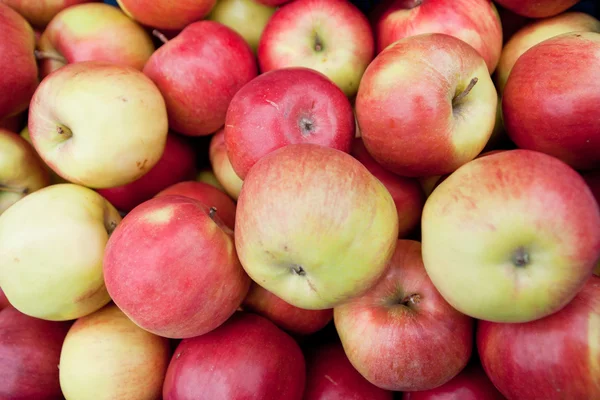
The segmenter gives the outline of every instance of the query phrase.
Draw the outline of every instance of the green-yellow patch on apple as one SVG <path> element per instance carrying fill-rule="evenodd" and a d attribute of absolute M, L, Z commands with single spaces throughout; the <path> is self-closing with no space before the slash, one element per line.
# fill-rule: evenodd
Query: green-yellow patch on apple
<path fill-rule="evenodd" d="M 154 224 L 165 224 L 172 220 L 175 215 L 175 211 L 173 207 L 169 206 L 166 206 L 159 209 L 150 212 L 143 216 L 143 219 L 148 222 Z"/>

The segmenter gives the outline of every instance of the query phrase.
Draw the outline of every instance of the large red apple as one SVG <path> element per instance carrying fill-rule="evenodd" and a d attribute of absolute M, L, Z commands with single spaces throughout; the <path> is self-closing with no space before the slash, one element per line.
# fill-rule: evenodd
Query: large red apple
<path fill-rule="evenodd" d="M 499 5 L 520 15 L 532 18 L 542 18 L 554 16 L 563 12 L 579 2 L 581 0 L 542 0 L 544 1 L 536 0 L 495 0 Z"/>
<path fill-rule="evenodd" d="M 223 126 L 230 101 L 238 90 L 257 75 L 257 67 L 254 54 L 249 46 L 241 36 L 230 28 L 218 22 L 203 20 L 188 25 L 182 32 L 155 51 L 144 68 L 144 73 L 152 79 L 161 91 L 166 101 L 169 118 L 170 128 L 179 133 L 191 136 L 209 135 Z"/>
<path fill-rule="evenodd" d="M 137 21 L 144 25 L 160 29 L 175 30 L 180 30 L 194 22 L 202 19 L 207 16 L 216 2 L 216 0 L 179 0 L 175 2 L 168 0 L 154 0 L 149 2 L 145 0 L 118 0 L 119 5 L 125 13 Z"/>
<path fill-rule="evenodd" d="M 474 320 L 449 305 L 439 293 L 427 275 L 421 256 L 421 243 L 410 240 L 399 240 L 395 252 L 383 277 L 364 295 L 334 308 L 334 321 L 346 354 L 352 364 L 368 381 L 381 388 L 396 391 L 413 391 L 433 389 L 451 380 L 466 366 L 472 353 Z"/>
<path fill-rule="evenodd" d="M 355 133 L 355 120 L 351 103 L 341 90 L 324 75 L 314 70 L 302 67 L 291 67 L 270 71 L 262 74 L 241 88 L 232 99 L 227 111 L 224 130 L 227 153 L 236 174 L 243 180 L 252 166 L 265 155 L 277 149 L 293 143 L 312 143 L 337 149 L 349 153 Z"/>
<path fill-rule="evenodd" d="M 477 332 L 477 346 L 485 371 L 497 388 L 509 399 L 542 399 L 546 400 L 563 399 L 600 399 L 600 277 L 592 276 L 573 300 L 561 310 L 551 316 L 527 323 L 517 324 L 508 324 L 479 321 Z"/>
<path fill-rule="evenodd" d="M 163 388 L 163 399 L 168 400 L 214 400 L 218 399 L 239 400 L 303 400 L 306 373 L 304 356 L 299 346 L 291 337 L 265 318 L 255 314 L 238 312 L 222 325 L 211 332 L 197 337 L 182 340 L 176 349 L 169 366 Z"/>

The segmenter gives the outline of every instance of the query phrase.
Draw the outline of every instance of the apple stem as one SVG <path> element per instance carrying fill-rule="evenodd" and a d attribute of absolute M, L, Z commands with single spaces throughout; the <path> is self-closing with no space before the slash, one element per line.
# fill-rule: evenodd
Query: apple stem
<path fill-rule="evenodd" d="M 112 220 L 107 224 L 106 229 L 107 232 L 109 236 L 110 235 L 113 233 L 117 226 L 118 225 L 116 221 Z"/>
<path fill-rule="evenodd" d="M 165 44 L 169 42 L 169 40 L 163 33 L 156 29 L 155 28 L 152 32 L 152 35 L 159 39 L 163 44 Z"/>
<path fill-rule="evenodd" d="M 453 103 L 456 104 L 466 97 L 477 83 L 479 78 L 475 77 L 470 82 L 466 88 L 459 95 L 455 97 Z"/>
<path fill-rule="evenodd" d="M 423 1 L 424 0 L 406 0 L 402 3 L 402 7 L 406 9 L 412 9 L 422 5 Z"/>
<path fill-rule="evenodd" d="M 402 304 L 406 306 L 410 305 L 414 305 L 419 304 L 421 300 L 421 296 L 418 294 L 413 294 L 403 299 Z"/>
<path fill-rule="evenodd" d="M 216 215 L 217 209 L 217 208 L 213 206 L 213 207 L 210 208 L 209 212 L 209 216 L 213 221 L 215 216 Z"/>
<path fill-rule="evenodd" d="M 512 260 L 514 265 L 521 268 L 526 266 L 530 263 L 530 259 L 529 254 L 523 247 L 519 247 L 513 254 Z"/>
<path fill-rule="evenodd" d="M 27 189 L 29 188 L 17 188 L 0 184 L 0 191 L 13 193 L 22 194 L 27 194 L 29 190 Z"/>
<path fill-rule="evenodd" d="M 58 54 L 37 50 L 35 50 L 34 53 L 36 59 L 39 60 L 52 60 L 63 63 L 63 64 L 67 64 L 68 62 L 64 57 Z"/>

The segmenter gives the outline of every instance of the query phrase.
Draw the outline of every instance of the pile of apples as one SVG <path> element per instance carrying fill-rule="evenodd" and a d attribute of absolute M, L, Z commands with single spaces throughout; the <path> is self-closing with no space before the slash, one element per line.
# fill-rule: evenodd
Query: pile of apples
<path fill-rule="evenodd" d="M 140 400 L 511 399 L 600 399 L 600 55 L 600 22 L 592 15 L 572 10 L 578 0 L 387 0 L 367 13 L 348 0 L 119 0 L 118 6 L 86 0 L 0 0 L 0 400 Z"/>

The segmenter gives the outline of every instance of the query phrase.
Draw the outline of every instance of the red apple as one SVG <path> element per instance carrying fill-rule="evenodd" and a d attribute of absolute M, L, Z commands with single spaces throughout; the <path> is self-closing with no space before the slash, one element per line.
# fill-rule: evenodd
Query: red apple
<path fill-rule="evenodd" d="M 150 2 L 143 0 L 118 0 L 119 5 L 127 15 L 144 25 L 160 29 L 177 30 L 182 29 L 194 22 L 202 19 L 207 16 L 216 2 L 216 0 L 180 0 L 173 2 L 170 0 L 154 0 Z"/>
<path fill-rule="evenodd" d="M 232 99 L 227 111 L 224 130 L 227 152 L 235 172 L 243 180 L 252 166 L 266 154 L 292 143 L 312 143 L 337 149 L 349 153 L 355 133 L 355 121 L 351 103 L 341 90 L 324 75 L 314 70 L 302 67 L 290 67 L 263 73 L 240 89 Z"/>
<path fill-rule="evenodd" d="M 541 18 L 550 17 L 562 13 L 579 2 L 581 0 L 542 0 L 544 1 L 536 0 L 494 0 L 501 6 L 512 11 L 517 14 L 532 18 Z"/>
<path fill-rule="evenodd" d="M 20 312 L 12 306 L 8 306 L 0 310 L 0 399 L 13 400 L 54 400 L 62 398 L 59 380 L 59 370 L 58 366 L 63 342 L 71 325 L 71 322 L 60 322 L 48 321 L 28 316 Z"/>
<path fill-rule="evenodd" d="M 130 212 L 112 234 L 107 244 L 103 262 L 106 287 L 112 299 L 127 316 L 138 325 L 150 332 L 169 338 L 186 338 L 204 334 L 216 328 L 228 319 L 239 306 L 248 292 L 250 280 L 242 268 L 236 254 L 232 231 L 223 224 L 212 208 L 188 197 L 172 195 L 156 197 L 141 204 Z"/>
<path fill-rule="evenodd" d="M 36 29 L 43 30 L 53 17 L 59 13 L 60 11 L 78 4 L 86 3 L 99 0 L 0 0 L 0 3 L 3 3 L 13 8 L 20 14 Z"/>
<path fill-rule="evenodd" d="M 474 320 L 451 307 L 439 293 L 427 275 L 422 259 L 420 242 L 399 239 L 395 252 L 383 277 L 364 295 L 334 308 L 334 321 L 346 354 L 352 364 L 368 381 L 381 388 L 396 391 L 413 391 L 433 389 L 451 380 L 466 366 L 472 353 Z"/>
<path fill-rule="evenodd" d="M 378 387 L 367 381 L 352 365 L 348 359 L 341 344 L 337 341 L 316 347 L 305 352 L 307 369 L 306 386 L 303 400 L 393 400 L 393 392 Z"/>
<path fill-rule="evenodd" d="M 243 183 L 243 181 L 235 172 L 228 156 L 225 141 L 224 129 L 221 129 L 212 136 L 209 147 L 209 157 L 213 172 L 221 186 L 224 188 L 225 192 L 235 200 L 237 200 L 240 194 Z"/>
<path fill-rule="evenodd" d="M 230 101 L 238 90 L 257 75 L 257 67 L 254 54 L 248 44 L 237 32 L 218 22 L 205 20 L 190 24 L 177 36 L 163 45 L 152 55 L 144 68 L 144 73 L 152 79 L 161 91 L 165 99 L 169 116 L 170 128 L 179 133 L 191 136 L 209 135 L 223 126 Z"/>
<path fill-rule="evenodd" d="M 600 33 L 590 32 L 573 32 L 555 36 L 532 47 L 519 57 L 511 71 L 505 87 L 502 102 L 504 123 L 509 136 L 518 147 L 545 153 L 562 160 L 577 169 L 586 170 L 600 167 L 600 120 L 597 116 L 600 99 L 600 75 L 596 67 L 600 61 Z"/>
<path fill-rule="evenodd" d="M 165 149 L 162 156 L 156 165 L 140 178 L 128 184 L 111 188 L 96 190 L 103 196 L 114 206 L 121 211 L 128 212 L 138 205 L 154 196 L 162 190 L 178 182 L 193 178 L 195 174 L 195 162 L 196 155 L 194 149 L 186 139 L 175 134 L 171 133 L 167 137 Z"/>
<path fill-rule="evenodd" d="M 495 323 L 482 321 L 478 322 L 477 337 L 477 346 L 485 371 L 497 388 L 509 399 L 600 399 L 600 277 L 592 276 L 583 288 L 571 302 L 560 311 L 543 319 L 521 324 Z"/>
<path fill-rule="evenodd" d="M 375 11 L 373 15 L 378 53 L 397 40 L 411 36 L 429 33 L 440 33 L 447 34 L 462 40 L 472 46 L 483 57 L 490 73 L 494 71 L 499 60 L 502 49 L 503 39 L 501 21 L 493 3 L 489 0 L 384 0 Z"/>
<path fill-rule="evenodd" d="M 3 290 L 0 287 L 0 310 L 10 305 L 10 303 L 7 298 Z"/>

